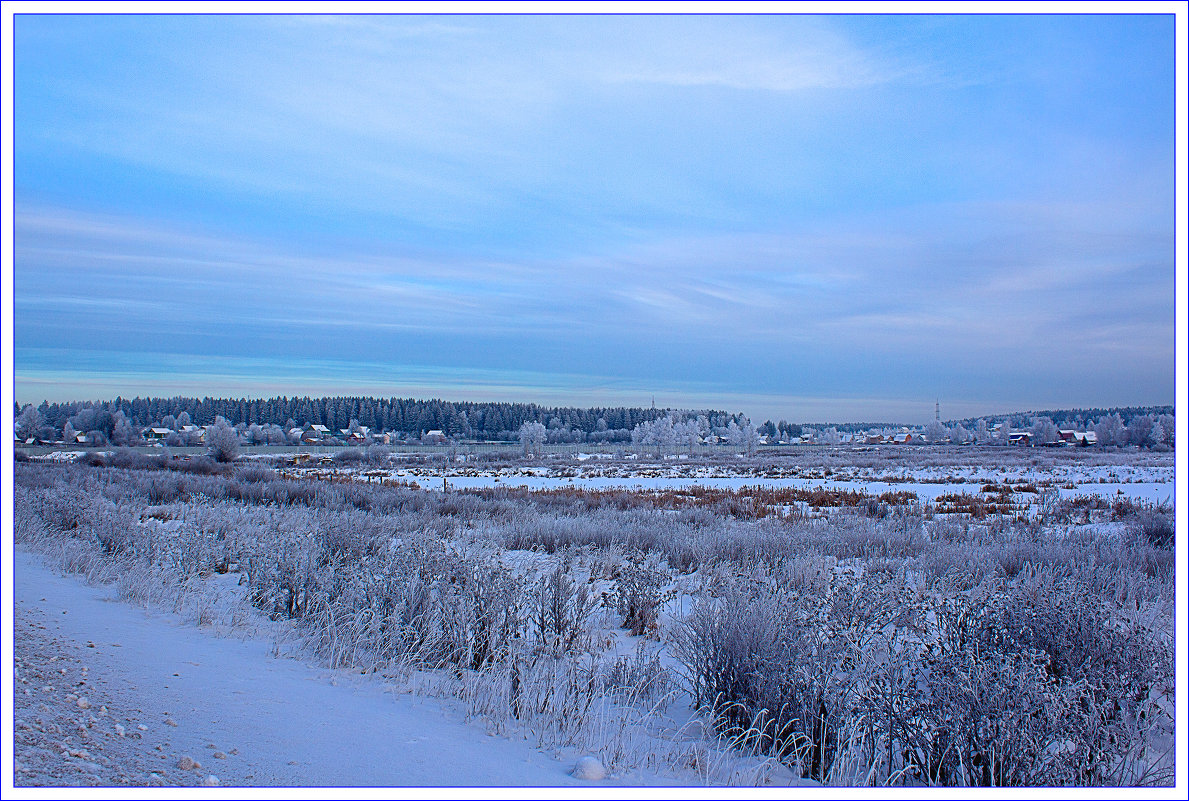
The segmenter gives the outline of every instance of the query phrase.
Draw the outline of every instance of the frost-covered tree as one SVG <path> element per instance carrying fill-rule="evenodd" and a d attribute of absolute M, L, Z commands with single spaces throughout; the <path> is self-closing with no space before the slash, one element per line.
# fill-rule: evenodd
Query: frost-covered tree
<path fill-rule="evenodd" d="M 539 422 L 532 421 L 523 423 L 519 430 L 519 437 L 525 456 L 540 455 L 542 446 L 547 436 L 547 429 Z"/>
<path fill-rule="evenodd" d="M 1175 416 L 1167 414 L 1161 414 L 1157 421 L 1160 425 L 1163 433 L 1163 444 L 1171 446 L 1175 444 Z"/>
<path fill-rule="evenodd" d="M 131 445 L 140 440 L 140 432 L 127 418 L 121 410 L 117 410 L 113 416 L 113 425 L 111 439 L 113 444 L 124 446 Z"/>
<path fill-rule="evenodd" d="M 686 447 L 691 454 L 700 441 L 698 426 L 694 420 L 685 420 L 673 426 L 675 437 L 679 445 Z"/>
<path fill-rule="evenodd" d="M 742 448 L 747 455 L 753 454 L 758 446 L 759 434 L 745 415 L 738 424 L 733 419 L 728 426 L 727 431 L 728 442 L 731 446 Z"/>
<path fill-rule="evenodd" d="M 655 421 L 652 426 L 652 439 L 658 456 L 674 449 L 676 445 L 677 439 L 672 417 L 668 415 Z"/>
<path fill-rule="evenodd" d="M 1117 413 L 1100 418 L 1094 428 L 1099 446 L 1108 446 L 1125 445 L 1127 440 L 1127 431 L 1120 416 Z"/>
<path fill-rule="evenodd" d="M 21 411 L 15 422 L 15 426 L 18 433 L 25 437 L 34 436 L 43 425 L 43 419 L 41 413 L 31 404 L 27 404 Z"/>
<path fill-rule="evenodd" d="M 1151 438 L 1151 432 L 1157 420 L 1151 415 L 1141 415 L 1133 417 L 1127 431 L 1127 438 L 1128 444 L 1135 445 L 1141 447 L 1149 447 L 1154 443 Z"/>
<path fill-rule="evenodd" d="M 1030 432 L 1032 436 L 1033 444 L 1044 444 L 1053 443 L 1057 441 L 1059 437 L 1058 429 L 1055 423 L 1048 417 L 1037 417 L 1030 428 Z"/>
<path fill-rule="evenodd" d="M 935 444 L 943 442 L 949 434 L 949 430 L 940 421 L 934 420 L 929 422 L 925 429 L 925 436 L 928 441 Z"/>
<path fill-rule="evenodd" d="M 67 443 L 75 443 L 78 433 L 69 420 L 63 425 L 63 441 Z"/>
<path fill-rule="evenodd" d="M 219 415 L 214 425 L 207 429 L 206 436 L 206 443 L 209 454 L 220 462 L 231 462 L 238 456 L 239 438 L 234 428 L 228 424 L 226 420 Z"/>
<path fill-rule="evenodd" d="M 971 437 L 970 433 L 965 427 L 958 423 L 951 429 L 950 434 L 952 441 L 958 444 L 964 444 L 970 441 Z"/>
<path fill-rule="evenodd" d="M 162 427 L 167 428 L 175 431 L 178 427 L 177 419 L 172 415 L 166 415 L 162 418 L 161 423 Z"/>
<path fill-rule="evenodd" d="M 974 435 L 975 440 L 980 444 L 984 444 L 990 441 L 990 433 L 985 419 L 979 418 L 976 424 Z"/>
<path fill-rule="evenodd" d="M 188 412 L 182 411 L 177 415 L 176 424 L 179 429 L 192 424 L 191 418 Z"/>
<path fill-rule="evenodd" d="M 838 445 L 842 441 L 841 436 L 836 427 L 828 427 L 819 433 L 817 439 L 818 443 L 825 445 Z"/>
<path fill-rule="evenodd" d="M 1151 428 L 1150 436 L 1151 447 L 1161 446 L 1165 446 L 1166 436 L 1162 425 L 1158 419 Z"/>
<path fill-rule="evenodd" d="M 658 457 L 675 446 L 677 441 L 677 436 L 671 415 L 651 421 L 645 421 L 636 425 L 631 432 L 631 439 L 638 452 L 650 451 Z"/>

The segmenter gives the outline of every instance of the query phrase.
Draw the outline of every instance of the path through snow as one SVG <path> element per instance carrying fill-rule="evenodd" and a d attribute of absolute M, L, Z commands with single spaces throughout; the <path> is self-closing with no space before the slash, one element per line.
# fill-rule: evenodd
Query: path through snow
<path fill-rule="evenodd" d="M 561 760 L 527 743 L 488 735 L 480 725 L 466 722 L 450 703 L 404 693 L 375 679 L 317 668 L 296 659 L 273 658 L 269 642 L 216 637 L 174 616 L 114 601 L 111 588 L 87 586 L 80 578 L 48 570 L 36 555 L 14 551 L 15 626 L 23 627 L 16 644 L 18 674 L 33 678 L 16 685 L 18 722 L 16 784 L 199 784 L 211 773 L 225 786 L 591 786 L 568 775 L 577 754 L 567 752 Z M 635 775 L 612 780 L 612 784 L 660 783 L 663 777 Z M 84 711 L 70 696 L 84 692 L 97 701 Z M 202 764 L 200 769 L 182 770 L 183 756 Z M 87 759 L 71 756 L 70 751 L 84 751 Z"/>

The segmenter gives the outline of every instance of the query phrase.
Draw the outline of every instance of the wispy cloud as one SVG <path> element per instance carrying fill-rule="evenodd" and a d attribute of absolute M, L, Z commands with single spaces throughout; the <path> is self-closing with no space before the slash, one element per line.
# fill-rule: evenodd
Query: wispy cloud
<path fill-rule="evenodd" d="M 85 347 L 97 354 L 135 353 L 162 341 L 174 356 L 261 359 L 258 375 L 283 384 L 316 353 L 347 362 L 522 376 L 493 386 L 552 386 L 542 376 L 565 375 L 573 387 L 668 387 L 689 397 L 834 397 L 888 401 L 940 394 L 1007 401 L 1057 386 L 1074 402 L 1165 401 L 1172 377 L 1172 74 L 1159 55 L 1169 33 L 1147 18 L 724 16 L 31 17 L 17 27 L 15 334 L 21 354 Z M 76 368 L 99 380 L 104 358 Z"/>
<path fill-rule="evenodd" d="M 835 28 L 809 16 L 786 21 L 776 30 L 761 17 L 739 24 L 720 24 L 718 20 L 698 19 L 683 20 L 653 19 L 631 28 L 619 42 L 618 51 L 597 74 L 609 82 L 657 84 L 681 87 L 705 87 L 782 92 L 852 89 L 888 83 L 919 71 L 917 67 L 894 63 L 879 52 L 866 50 Z M 665 28 L 671 34 L 676 27 L 680 36 L 657 36 Z"/>

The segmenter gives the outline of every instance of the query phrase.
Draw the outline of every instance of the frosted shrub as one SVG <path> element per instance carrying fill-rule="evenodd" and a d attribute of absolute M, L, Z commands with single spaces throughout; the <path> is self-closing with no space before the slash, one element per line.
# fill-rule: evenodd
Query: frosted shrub
<path fill-rule="evenodd" d="M 1124 768 L 1141 762 L 1151 716 L 1144 713 L 1162 678 L 1171 675 L 1171 647 L 1142 626 L 1115 621 L 1103 596 L 1079 580 L 1047 568 L 1026 567 L 1009 583 L 989 572 L 977 585 L 940 580 L 930 588 L 907 580 L 904 570 L 871 564 L 860 579 L 799 569 L 785 580 L 774 580 L 762 572 L 740 578 L 716 600 L 701 601 L 677 626 L 673 647 L 692 693 L 724 734 L 779 758 L 802 775 L 824 782 L 899 783 L 908 777 L 925 783 L 971 785 L 1101 784 L 1129 775 Z"/>
<path fill-rule="evenodd" d="M 331 457 L 336 464 L 343 465 L 359 464 L 365 461 L 365 454 L 360 448 L 349 448 L 338 451 Z"/>
<path fill-rule="evenodd" d="M 623 625 L 635 636 L 656 633 L 659 613 L 662 604 L 674 597 L 674 592 L 664 589 L 670 580 L 669 572 L 660 569 L 657 557 L 648 557 L 642 551 L 628 553 L 615 578 L 614 592 L 604 602 L 624 616 Z"/>
<path fill-rule="evenodd" d="M 521 589 L 512 575 L 488 554 L 476 554 L 457 558 L 454 562 L 448 579 L 439 583 L 437 590 L 444 648 L 448 662 L 477 671 L 493 662 L 505 660 L 521 633 L 522 622 Z"/>
<path fill-rule="evenodd" d="M 546 576 L 541 577 L 530 595 L 529 608 L 530 622 L 539 647 L 545 651 L 557 655 L 574 651 L 580 644 L 586 632 L 587 618 L 597 605 L 597 601 L 590 593 L 585 583 L 576 583 L 564 565 L 557 567 Z"/>
<path fill-rule="evenodd" d="M 224 470 L 216 460 L 209 456 L 195 456 L 189 459 L 174 459 L 167 463 L 167 468 L 181 472 L 202 475 L 216 475 L 223 474 Z"/>
<path fill-rule="evenodd" d="M 1132 524 L 1142 539 L 1156 547 L 1170 549 L 1175 546 L 1175 524 L 1172 516 L 1159 509 L 1149 508 L 1139 510 L 1136 514 Z"/>
<path fill-rule="evenodd" d="M 273 470 L 265 465 L 257 463 L 251 463 L 238 469 L 234 477 L 240 482 L 246 484 L 275 481 L 279 479 L 279 475 Z"/>
<path fill-rule="evenodd" d="M 663 698 L 669 694 L 672 688 L 673 680 L 668 669 L 664 667 L 656 653 L 649 653 L 645 643 L 641 641 L 633 654 L 618 657 L 606 671 L 603 680 L 604 686 L 607 690 L 625 695 L 630 699 L 639 698 L 650 700 Z"/>

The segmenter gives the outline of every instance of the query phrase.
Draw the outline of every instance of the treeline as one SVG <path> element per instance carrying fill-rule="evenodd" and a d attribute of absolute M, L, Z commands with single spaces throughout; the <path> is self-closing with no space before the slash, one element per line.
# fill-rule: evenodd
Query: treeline
<path fill-rule="evenodd" d="M 184 415 L 195 426 L 213 425 L 219 416 L 233 425 L 285 427 L 321 424 L 335 432 L 355 424 L 376 431 L 416 434 L 439 429 L 451 438 L 512 439 L 524 423 L 540 423 L 549 431 L 591 435 L 621 430 L 624 440 L 635 426 L 665 416 L 672 410 L 634 407 L 550 407 L 534 404 L 489 402 L 485 403 L 353 396 L 311 398 L 282 396 L 267 399 L 195 398 L 191 397 L 115 399 L 111 401 L 56 403 L 43 402 L 37 409 L 39 425 L 61 432 L 65 425 L 89 407 L 88 423 L 99 431 L 113 427 L 117 413 L 132 425 L 142 428 L 163 424 L 169 418 L 176 420 Z M 702 411 L 710 420 L 725 425 L 742 417 L 719 411 Z M 22 413 L 18 406 L 13 415 Z"/>
<path fill-rule="evenodd" d="M 1158 417 L 1162 415 L 1174 416 L 1174 405 L 1156 406 L 1123 407 L 1030 411 L 996 415 L 986 415 L 948 422 L 949 426 L 961 425 L 969 429 L 977 425 L 980 418 L 989 426 L 1004 423 L 1017 429 L 1030 427 L 1035 419 L 1046 418 L 1053 421 L 1058 428 L 1065 429 L 1086 430 L 1092 429 L 1098 421 L 1107 416 L 1118 416 L 1124 426 L 1131 426 L 1135 419 L 1143 416 Z"/>

